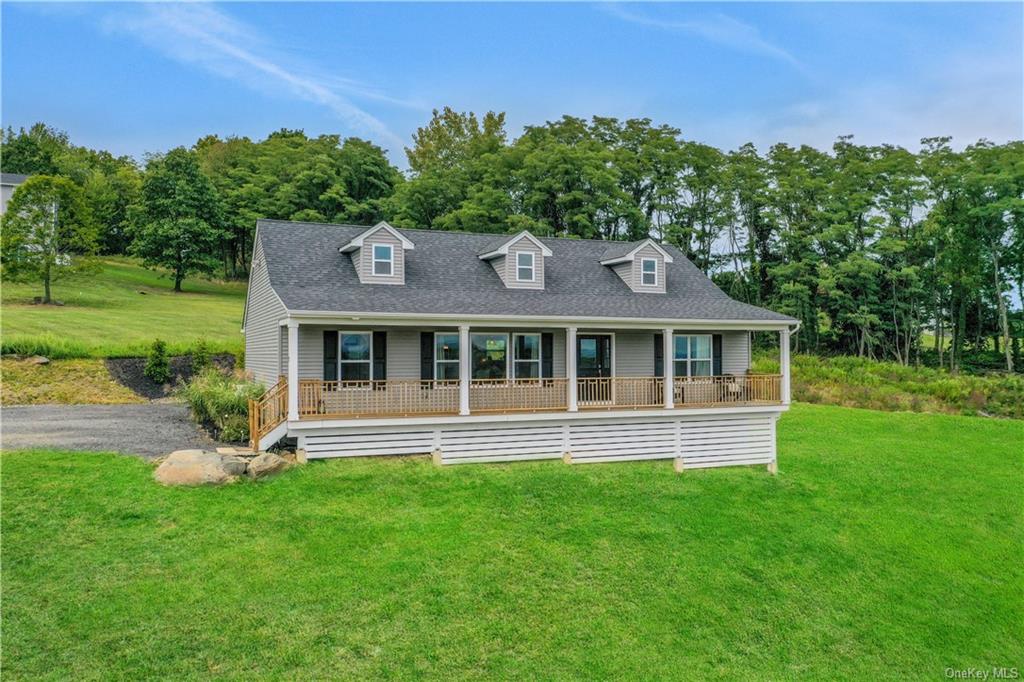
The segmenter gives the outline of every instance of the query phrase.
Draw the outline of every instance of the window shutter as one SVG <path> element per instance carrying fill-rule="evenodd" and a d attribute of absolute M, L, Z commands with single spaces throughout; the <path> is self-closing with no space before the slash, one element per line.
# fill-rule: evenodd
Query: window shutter
<path fill-rule="evenodd" d="M 722 376 L 722 334 L 713 334 L 712 339 L 713 367 L 712 374 L 716 376 Z"/>
<path fill-rule="evenodd" d="M 665 375 L 664 354 L 663 333 L 654 333 L 654 377 L 662 377 Z"/>
<path fill-rule="evenodd" d="M 382 381 L 387 379 L 387 333 L 384 331 L 375 331 L 372 335 L 372 352 L 373 356 L 372 375 L 372 380 Z"/>
<path fill-rule="evenodd" d="M 434 380 L 434 357 L 433 336 L 433 332 L 421 332 L 420 344 L 421 356 L 421 380 Z"/>
<path fill-rule="evenodd" d="M 553 333 L 541 333 L 541 378 L 553 378 Z"/>
<path fill-rule="evenodd" d="M 323 380 L 336 381 L 338 378 L 338 332 L 335 330 L 325 330 L 323 333 Z"/>

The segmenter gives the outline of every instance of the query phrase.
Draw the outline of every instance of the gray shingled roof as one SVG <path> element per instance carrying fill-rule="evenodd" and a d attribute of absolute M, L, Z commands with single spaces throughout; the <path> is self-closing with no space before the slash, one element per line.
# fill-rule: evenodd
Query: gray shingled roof
<path fill-rule="evenodd" d="M 0 184 L 7 185 L 17 185 L 23 183 L 30 176 L 21 174 L 9 173 L 3 172 L 5 173 L 0 173 Z"/>
<path fill-rule="evenodd" d="M 297 311 L 474 315 L 516 315 L 711 320 L 796 321 L 787 316 L 730 299 L 674 247 L 664 245 L 675 261 L 667 266 L 667 294 L 641 294 L 632 292 L 610 267 L 599 264 L 609 248 L 607 241 L 541 238 L 554 254 L 545 260 L 545 291 L 506 288 L 490 264 L 479 259 L 478 254 L 497 240 L 494 234 L 417 230 L 399 230 L 415 244 L 415 249 L 405 254 L 405 286 L 360 283 L 350 256 L 337 251 L 367 227 L 267 220 L 259 220 L 258 231 L 273 288 L 288 309 Z"/>
<path fill-rule="evenodd" d="M 609 247 L 608 242 L 604 242 L 606 248 L 604 252 L 601 256 L 600 260 L 608 260 L 621 258 L 627 255 L 646 240 L 640 240 L 629 242 L 613 242 Z"/>

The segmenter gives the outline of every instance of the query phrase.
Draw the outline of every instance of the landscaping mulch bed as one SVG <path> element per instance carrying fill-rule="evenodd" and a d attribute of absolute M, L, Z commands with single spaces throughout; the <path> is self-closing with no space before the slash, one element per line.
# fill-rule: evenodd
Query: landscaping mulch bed
<path fill-rule="evenodd" d="M 169 397 L 179 383 L 184 383 L 190 380 L 194 373 L 190 356 L 176 356 L 169 359 L 171 378 L 169 382 L 162 385 L 156 384 L 144 375 L 147 358 L 109 358 L 104 360 L 105 365 L 113 378 L 139 395 L 151 400 Z M 224 371 L 233 371 L 235 364 L 235 357 L 231 354 L 219 354 L 210 356 L 211 364 Z"/>

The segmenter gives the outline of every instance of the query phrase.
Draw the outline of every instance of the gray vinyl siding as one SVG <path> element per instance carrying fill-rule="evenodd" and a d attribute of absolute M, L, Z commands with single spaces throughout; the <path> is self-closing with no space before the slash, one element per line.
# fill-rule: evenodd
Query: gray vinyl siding
<path fill-rule="evenodd" d="M 362 248 L 352 253 L 352 261 L 362 283 L 389 284 L 404 284 L 405 278 L 404 262 L 405 258 L 404 249 L 401 241 L 385 229 L 381 229 L 364 239 Z M 392 276 L 379 276 L 373 274 L 372 246 L 385 244 L 393 246 L 394 259 L 393 272 Z"/>
<path fill-rule="evenodd" d="M 246 304 L 245 325 L 245 360 L 246 370 L 252 373 L 255 380 L 269 387 L 276 382 L 278 375 L 278 353 L 280 320 L 285 316 L 286 310 L 271 287 L 261 242 L 257 239 L 255 247 Z"/>
<path fill-rule="evenodd" d="M 722 374 L 728 374 L 741 375 L 746 374 L 749 369 L 750 359 L 749 332 L 741 331 L 722 332 Z"/>
<path fill-rule="evenodd" d="M 654 375 L 654 332 L 648 331 L 622 331 L 616 333 L 613 340 L 615 359 L 615 375 L 622 377 L 642 377 Z"/>
<path fill-rule="evenodd" d="M 387 373 L 389 379 L 421 379 L 420 354 L 420 330 L 408 329 L 390 329 L 387 333 Z"/>
<path fill-rule="evenodd" d="M 505 271 L 504 281 L 508 288 L 531 289 L 544 290 L 544 257 L 540 248 L 524 236 L 510 246 L 508 257 L 503 259 Z M 533 253 L 534 260 L 535 281 L 531 282 L 520 282 L 516 280 L 517 270 L 517 253 Z"/>
<path fill-rule="evenodd" d="M 652 245 L 646 245 L 634 254 L 633 260 L 612 266 L 614 271 L 633 291 L 640 293 L 665 293 L 665 287 L 666 275 L 664 257 Z M 657 286 L 642 285 L 642 260 L 651 258 L 657 261 Z"/>

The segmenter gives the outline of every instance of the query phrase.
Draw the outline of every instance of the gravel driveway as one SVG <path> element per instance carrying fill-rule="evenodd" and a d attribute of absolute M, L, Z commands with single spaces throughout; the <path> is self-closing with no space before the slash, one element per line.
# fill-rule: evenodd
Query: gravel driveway
<path fill-rule="evenodd" d="M 0 410 L 0 444 L 4 449 L 49 448 L 72 450 L 112 451 L 154 458 L 178 449 L 198 448 L 211 449 L 218 445 L 193 423 L 185 406 L 171 403 L 149 403 L 118 405 L 40 405 L 5 407 Z"/>

